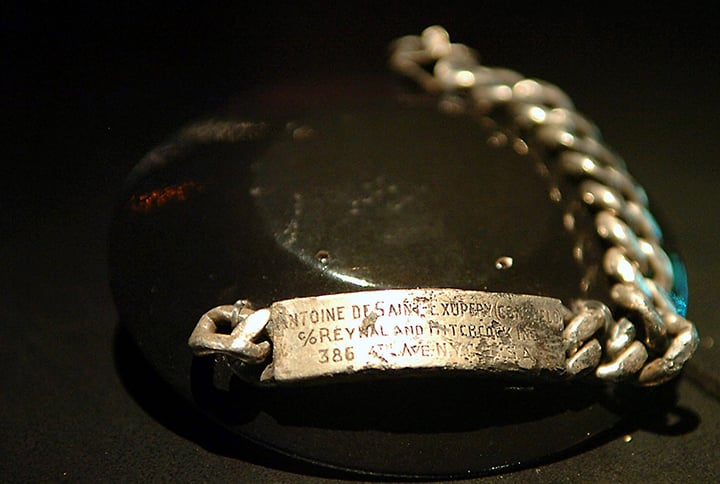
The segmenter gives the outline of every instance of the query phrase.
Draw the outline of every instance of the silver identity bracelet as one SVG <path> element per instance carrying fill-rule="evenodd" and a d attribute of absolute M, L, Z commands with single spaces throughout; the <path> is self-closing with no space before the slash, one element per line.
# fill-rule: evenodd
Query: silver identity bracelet
<path fill-rule="evenodd" d="M 391 68 L 417 82 L 425 90 L 439 96 L 441 109 L 476 113 L 502 108 L 533 142 L 555 153 L 559 172 L 573 180 L 583 201 L 594 213 L 594 226 L 604 245 L 603 270 L 613 282 L 609 295 L 614 307 L 595 300 L 573 300 L 568 309 L 557 299 L 542 296 L 437 288 L 395 289 L 334 294 L 277 301 L 268 308 L 254 310 L 248 301 L 213 308 L 201 317 L 188 342 L 196 355 L 220 354 L 243 366 L 257 366 L 260 383 L 292 383 L 349 375 L 412 371 L 467 371 L 483 376 L 562 379 L 593 375 L 599 380 L 632 382 L 647 386 L 662 384 L 677 375 L 698 346 L 699 337 L 694 325 L 679 313 L 670 295 L 674 282 L 673 265 L 662 245 L 662 233 L 649 209 L 647 195 L 627 171 L 623 161 L 604 144 L 595 125 L 576 111 L 570 98 L 555 85 L 527 78 L 511 70 L 480 65 L 473 51 L 462 44 L 450 43 L 447 31 L 434 25 L 418 36 L 405 36 L 392 43 Z"/>

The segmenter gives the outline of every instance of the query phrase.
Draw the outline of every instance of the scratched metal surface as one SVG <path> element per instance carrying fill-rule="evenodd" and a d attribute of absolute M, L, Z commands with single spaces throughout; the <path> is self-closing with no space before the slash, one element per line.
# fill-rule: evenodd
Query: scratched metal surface
<path fill-rule="evenodd" d="M 524 374 L 537 377 L 543 370 L 557 374 L 565 371 L 564 352 L 561 335 L 564 327 L 560 300 L 538 297 L 439 289 L 435 290 L 394 290 L 296 299 L 274 304 L 268 333 L 273 343 L 272 373 L 262 377 L 279 381 L 291 381 L 372 371 L 423 370 L 475 371 L 511 377 Z M 478 310 L 460 312 L 458 300 L 466 307 L 485 305 L 493 311 L 494 317 L 477 318 Z M 525 320 L 512 316 L 522 308 L 532 315 Z M 450 305 L 455 306 L 455 316 L 451 312 Z M 312 319 L 325 325 L 311 324 Z"/>

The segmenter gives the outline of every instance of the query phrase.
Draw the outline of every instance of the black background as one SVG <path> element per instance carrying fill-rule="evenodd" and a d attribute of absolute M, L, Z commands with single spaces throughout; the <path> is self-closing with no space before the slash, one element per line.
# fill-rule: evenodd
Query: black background
<path fill-rule="evenodd" d="M 717 321 L 718 215 L 719 67 L 713 8 L 648 3 L 580 7 L 568 2 L 529 6 L 518 2 L 429 3 L 383 2 L 347 3 L 268 2 L 250 6 L 232 2 L 209 5 L 142 4 L 109 7 L 93 4 L 68 6 L 5 4 L 2 8 L 2 156 L 4 168 L 0 193 L 0 356 L 1 360 L 0 469 L 5 480 L 253 480 L 294 481 L 317 478 L 324 473 L 246 448 L 241 459 L 223 457 L 170 430 L 164 417 L 177 411 L 171 402 L 146 395 L 141 406 L 115 369 L 123 347 L 116 339 L 117 318 L 107 280 L 106 243 L 112 208 L 125 176 L 142 155 L 177 127 L 259 84 L 287 78 L 383 70 L 388 41 L 436 23 L 446 26 L 454 40 L 477 47 L 487 65 L 502 65 L 560 85 L 601 128 L 608 143 L 621 153 L 678 240 L 690 274 L 690 315 L 704 336 L 691 377 L 681 381 L 676 425 L 638 430 L 630 442 L 617 440 L 549 465 L 504 476 L 504 480 L 706 480 L 719 473 L 720 420 L 718 403 L 694 381 L 720 370 Z"/>

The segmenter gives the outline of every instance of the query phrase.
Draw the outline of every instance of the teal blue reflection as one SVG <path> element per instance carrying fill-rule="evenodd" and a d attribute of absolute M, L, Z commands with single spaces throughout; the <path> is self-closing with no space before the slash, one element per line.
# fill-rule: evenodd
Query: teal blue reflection
<path fill-rule="evenodd" d="M 674 285 L 670 295 L 676 307 L 678 314 L 684 317 L 686 316 L 688 303 L 689 292 L 686 268 L 678 254 L 674 253 L 669 254 L 671 260 L 674 276 Z"/>

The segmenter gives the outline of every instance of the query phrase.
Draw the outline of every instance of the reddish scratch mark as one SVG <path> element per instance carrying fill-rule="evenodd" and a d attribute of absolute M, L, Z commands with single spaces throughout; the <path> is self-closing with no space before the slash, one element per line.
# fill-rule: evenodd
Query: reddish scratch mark
<path fill-rule="evenodd" d="M 129 206 L 131 210 L 138 212 L 148 213 L 161 208 L 171 202 L 181 202 L 185 201 L 195 193 L 203 191 L 204 185 L 191 181 L 187 181 L 179 184 L 168 186 L 155 190 L 141 194 L 137 194 L 132 196 L 129 201 Z"/>

